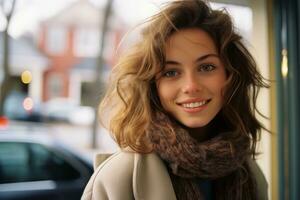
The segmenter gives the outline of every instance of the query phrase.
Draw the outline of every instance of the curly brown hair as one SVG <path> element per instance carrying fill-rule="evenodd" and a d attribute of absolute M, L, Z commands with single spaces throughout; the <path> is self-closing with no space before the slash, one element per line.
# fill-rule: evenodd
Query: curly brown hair
<path fill-rule="evenodd" d="M 155 75 L 163 69 L 165 61 L 165 47 L 167 38 L 175 32 L 181 29 L 194 28 L 198 28 L 207 32 L 212 38 L 215 43 L 220 57 L 226 69 L 227 75 L 231 77 L 230 82 L 228 83 L 224 97 L 226 102 L 219 114 L 228 127 L 240 133 L 249 135 L 252 139 L 251 153 L 255 156 L 255 149 L 263 125 L 259 122 L 255 116 L 257 95 L 260 88 L 268 86 L 265 80 L 259 72 L 254 59 L 243 43 L 242 37 L 236 31 L 229 15 L 225 10 L 214 10 L 205 2 L 201 0 L 181 0 L 172 2 L 163 7 L 161 11 L 148 20 L 146 26 L 143 30 L 141 40 L 134 45 L 126 54 L 122 56 L 117 64 L 112 71 L 108 89 L 104 98 L 100 105 L 100 118 L 103 125 L 108 124 L 108 128 L 121 148 L 129 147 L 135 151 L 142 153 L 149 152 L 152 150 L 145 135 L 148 126 L 153 122 L 152 118 L 157 110 L 161 108 L 154 82 Z"/>

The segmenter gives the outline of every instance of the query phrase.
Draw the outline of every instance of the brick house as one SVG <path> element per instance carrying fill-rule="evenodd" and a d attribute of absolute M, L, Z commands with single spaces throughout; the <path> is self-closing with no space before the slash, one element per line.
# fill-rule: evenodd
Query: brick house
<path fill-rule="evenodd" d="M 103 9 L 96 6 L 87 0 L 77 0 L 66 8 L 62 10 L 54 16 L 44 21 L 40 24 L 40 28 L 38 40 L 38 47 L 48 58 L 51 62 L 49 68 L 45 71 L 43 79 L 43 101 L 47 101 L 51 99 L 59 97 L 68 98 L 80 104 L 82 95 L 82 87 L 83 83 L 93 81 L 96 76 L 93 72 L 96 68 L 96 60 L 98 55 L 100 44 L 100 38 L 102 23 Z M 111 17 L 109 31 L 107 35 L 106 45 L 104 58 L 106 64 L 103 69 L 109 70 L 115 59 L 115 55 L 114 50 L 117 46 L 123 34 L 124 26 L 121 21 L 112 14 Z"/>

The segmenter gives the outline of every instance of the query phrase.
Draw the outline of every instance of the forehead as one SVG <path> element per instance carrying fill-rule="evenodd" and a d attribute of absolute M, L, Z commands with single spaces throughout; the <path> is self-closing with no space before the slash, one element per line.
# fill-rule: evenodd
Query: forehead
<path fill-rule="evenodd" d="M 208 53 L 217 53 L 217 50 L 215 44 L 213 40 L 209 34 L 203 30 L 198 28 L 192 28 L 190 29 L 185 29 L 174 32 L 166 41 L 166 56 L 172 56 L 172 53 L 175 53 L 179 51 L 182 53 L 199 53 L 198 51 L 205 51 Z"/>

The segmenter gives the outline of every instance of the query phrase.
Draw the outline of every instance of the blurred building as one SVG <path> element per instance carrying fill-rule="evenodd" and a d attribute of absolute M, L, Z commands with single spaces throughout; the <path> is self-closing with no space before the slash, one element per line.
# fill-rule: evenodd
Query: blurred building
<path fill-rule="evenodd" d="M 36 47 L 34 43 L 31 38 L 27 37 L 22 37 L 15 39 L 9 36 L 9 67 L 11 76 L 15 79 L 15 83 L 12 87 L 12 90 L 20 92 L 26 94 L 37 102 L 41 102 L 42 92 L 42 82 L 44 73 L 47 69 L 49 62 L 46 56 L 39 51 Z M 30 72 L 32 79 L 29 84 L 25 84 L 21 82 L 21 74 L 25 71 Z M 3 63 L 3 48 L 0 48 L 0 63 Z M 3 47 L 3 33 L 0 33 L 0 46 Z M 3 72 L 1 72 L 1 77 Z"/>
<path fill-rule="evenodd" d="M 44 21 L 40 24 L 40 28 L 38 40 L 38 47 L 49 59 L 51 63 L 48 69 L 44 72 L 43 81 L 43 100 L 47 101 L 54 98 L 61 97 L 71 99 L 79 104 L 83 101 L 85 105 L 89 105 L 88 99 L 89 95 L 93 95 L 89 89 L 89 83 L 95 80 L 97 75 L 95 72 L 97 65 L 97 57 L 99 53 L 102 22 L 104 14 L 104 10 L 96 6 L 87 0 L 78 0 L 58 13 L 54 16 Z M 109 70 L 114 62 L 116 54 L 114 52 L 124 33 L 125 28 L 120 19 L 119 19 L 112 14 L 110 19 L 109 28 L 104 54 L 105 66 L 103 66 L 103 70 Z M 98 76 L 104 76 L 104 73 Z"/>

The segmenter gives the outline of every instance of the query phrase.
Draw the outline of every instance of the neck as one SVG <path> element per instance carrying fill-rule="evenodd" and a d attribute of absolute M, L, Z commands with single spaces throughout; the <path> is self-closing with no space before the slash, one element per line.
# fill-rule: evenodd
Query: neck
<path fill-rule="evenodd" d="M 191 136 L 199 142 L 203 142 L 210 139 L 214 137 L 221 131 L 226 131 L 221 128 L 224 124 L 219 116 L 216 116 L 210 123 L 203 127 L 193 128 L 187 128 L 187 130 Z"/>
<path fill-rule="evenodd" d="M 203 127 L 193 128 L 191 128 L 187 127 L 182 124 L 181 125 L 188 131 L 189 135 L 199 142 L 203 142 L 212 138 L 216 136 L 219 132 L 224 131 L 224 133 L 227 129 L 228 128 L 224 127 L 224 123 L 222 119 L 221 119 L 218 114 L 210 123 Z M 177 121 L 179 124 L 181 123 Z"/>
<path fill-rule="evenodd" d="M 214 130 L 213 125 L 209 125 L 211 124 L 208 125 L 204 127 L 196 128 L 187 128 L 187 130 L 191 136 L 199 142 L 202 142 L 208 140 L 214 136 L 215 135 L 215 131 Z"/>

